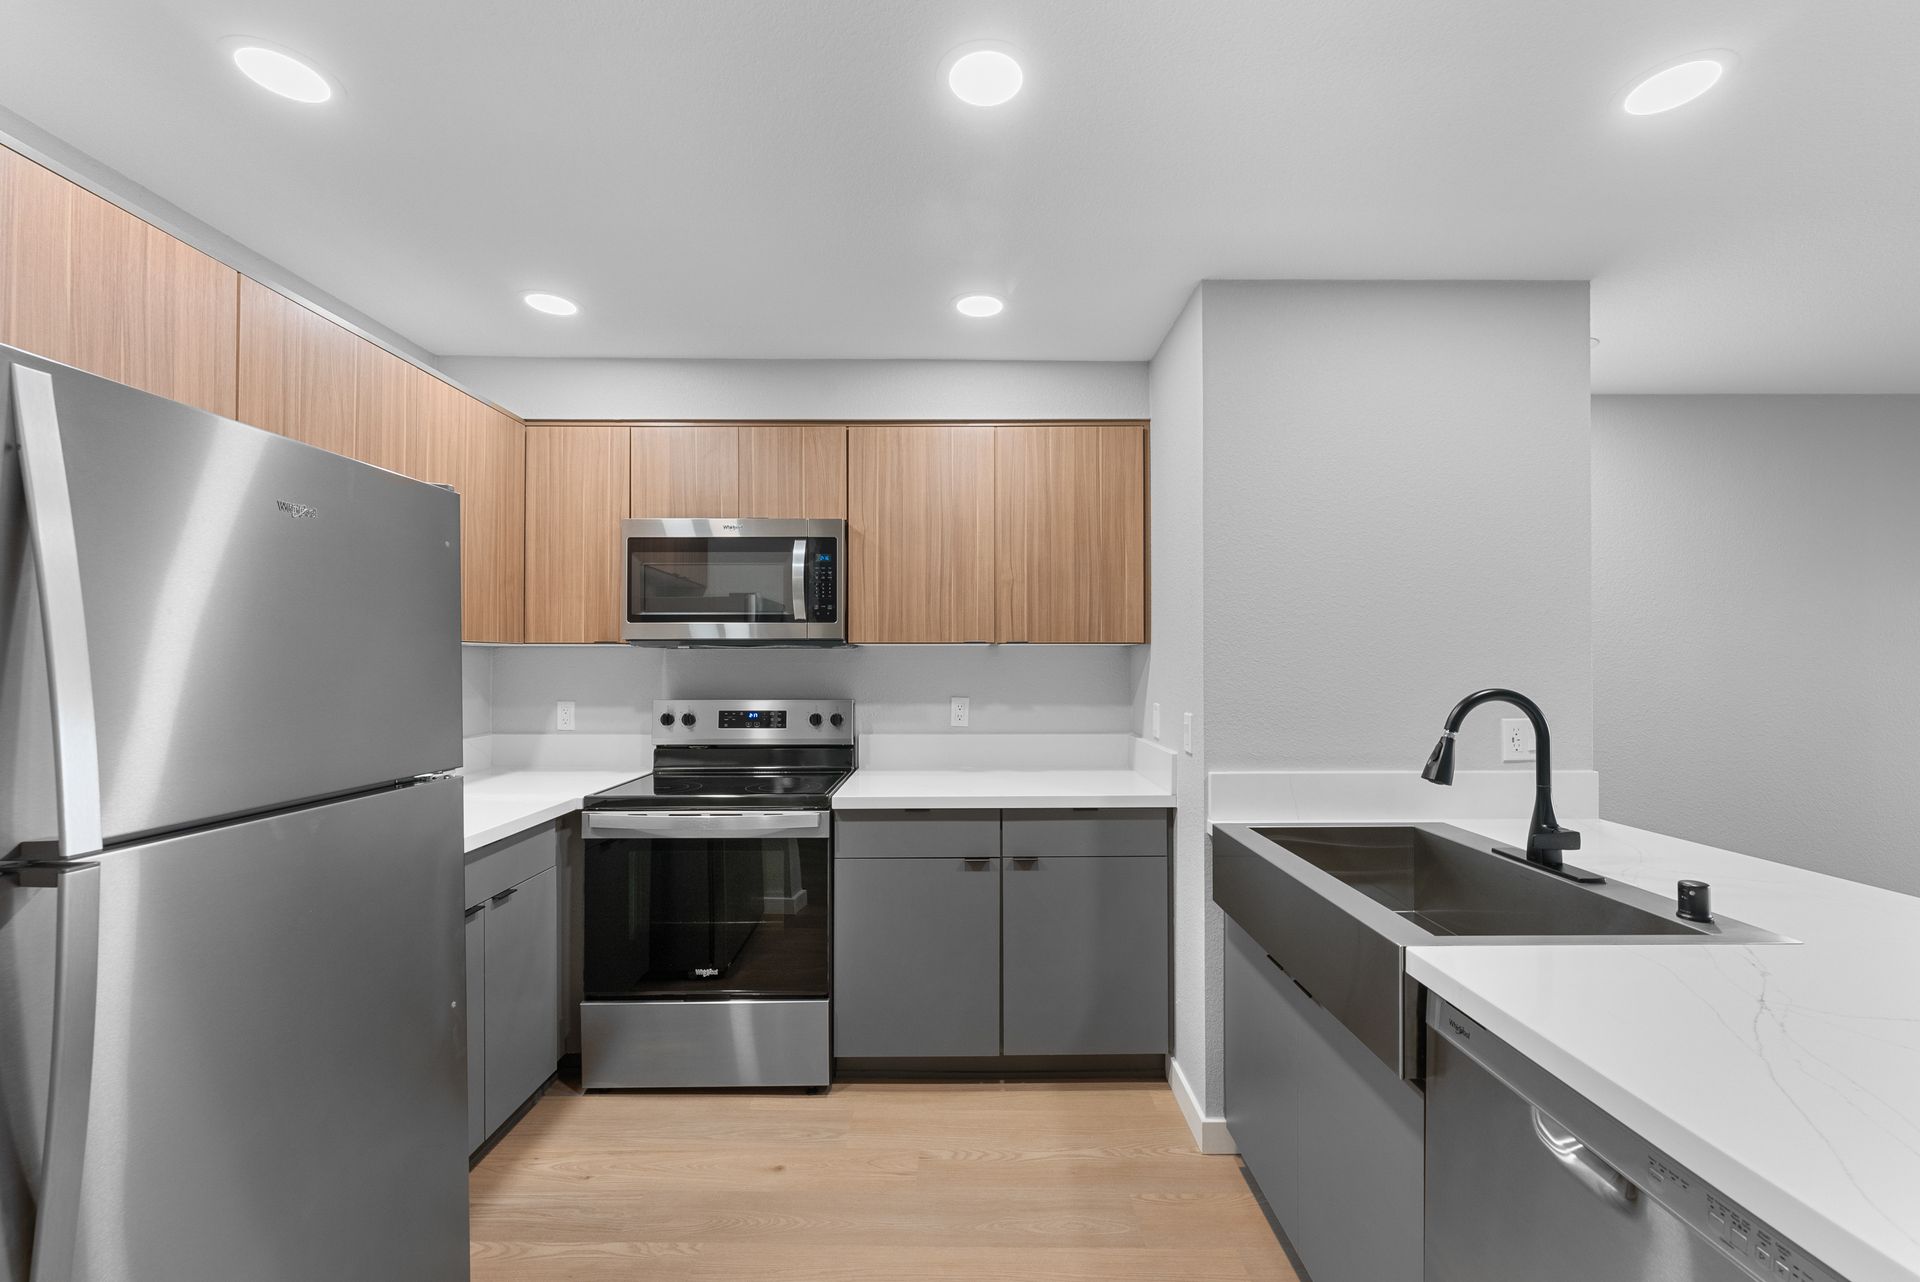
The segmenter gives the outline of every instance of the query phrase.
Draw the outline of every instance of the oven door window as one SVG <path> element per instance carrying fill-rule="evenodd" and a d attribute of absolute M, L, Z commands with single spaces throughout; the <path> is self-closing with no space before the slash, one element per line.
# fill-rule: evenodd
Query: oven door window
<path fill-rule="evenodd" d="M 801 564 L 796 566 L 796 539 L 767 537 L 711 538 L 639 537 L 627 539 L 629 623 L 772 623 L 805 621 L 805 540 L 799 540 Z"/>
<path fill-rule="evenodd" d="M 589 1001 L 648 998 L 827 997 L 831 953 L 830 902 L 831 844 L 823 839 L 725 837 L 598 840 L 587 843 L 584 894 L 584 995 Z"/>

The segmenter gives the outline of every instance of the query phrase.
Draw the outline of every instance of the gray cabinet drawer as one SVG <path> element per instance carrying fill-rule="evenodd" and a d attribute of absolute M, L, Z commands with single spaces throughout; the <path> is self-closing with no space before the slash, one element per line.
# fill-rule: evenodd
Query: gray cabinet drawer
<path fill-rule="evenodd" d="M 932 810 L 924 811 L 845 811 L 836 813 L 834 854 L 840 858 L 923 858 L 944 859 L 996 857 L 1000 854 L 1000 812 L 993 810 L 972 811 Z"/>
<path fill-rule="evenodd" d="M 1164 1054 L 1168 1047 L 1168 871 L 1166 859 L 1151 857 L 1074 858 L 1009 856 L 1003 861 L 1002 1052 L 1008 1055 L 1085 1055 Z"/>
<path fill-rule="evenodd" d="M 981 857 L 972 859 L 874 858 L 841 861 L 835 866 L 834 985 L 834 1054 L 844 1057 L 993 1056 L 1000 1050 L 1000 859 Z"/>
<path fill-rule="evenodd" d="M 1166 856 L 1168 852 L 1168 818 L 1165 809 L 1115 809 L 1005 810 L 1001 836 L 1003 853 L 1010 857 Z"/>
<path fill-rule="evenodd" d="M 540 827 L 471 852 L 465 856 L 465 907 L 479 904 L 543 871 L 557 866 L 560 847 L 560 830 L 557 822 L 550 822 Z"/>

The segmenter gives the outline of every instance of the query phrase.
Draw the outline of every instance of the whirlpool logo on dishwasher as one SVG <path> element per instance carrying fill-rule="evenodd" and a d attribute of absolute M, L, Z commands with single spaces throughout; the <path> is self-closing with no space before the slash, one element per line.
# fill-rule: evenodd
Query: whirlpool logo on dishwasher
<path fill-rule="evenodd" d="M 276 506 L 279 511 L 296 520 L 314 519 L 317 515 L 317 511 L 314 507 L 304 504 L 283 499 L 275 499 Z"/>

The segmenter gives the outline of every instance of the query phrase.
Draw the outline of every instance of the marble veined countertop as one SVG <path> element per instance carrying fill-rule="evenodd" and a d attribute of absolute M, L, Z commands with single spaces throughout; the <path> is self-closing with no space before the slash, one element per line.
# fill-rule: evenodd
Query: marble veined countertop
<path fill-rule="evenodd" d="M 1570 861 L 1668 897 L 1681 877 L 1711 882 L 1714 911 L 1796 939 L 1801 943 L 1733 946 L 1452 946 L 1408 949 L 1407 972 L 1849 1279 L 1864 1282 L 1920 1279 L 1920 899 L 1617 824 L 1582 818 L 1583 847 Z M 1453 819 L 1447 822 L 1517 845 L 1525 823 Z"/>

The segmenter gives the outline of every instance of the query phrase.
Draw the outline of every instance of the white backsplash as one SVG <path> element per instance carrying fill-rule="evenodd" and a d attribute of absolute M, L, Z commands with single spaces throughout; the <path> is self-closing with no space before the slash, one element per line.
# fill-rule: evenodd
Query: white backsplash
<path fill-rule="evenodd" d="M 555 702 L 573 701 L 578 735 L 647 735 L 653 731 L 652 702 L 661 698 L 753 697 L 850 698 L 856 702 L 856 730 L 862 734 L 913 734 L 960 740 L 983 735 L 1044 733 L 1127 736 L 1131 730 L 1133 667 L 1130 648 L 1090 646 L 889 646 L 672 650 L 611 646 L 465 648 L 466 734 L 506 736 L 555 734 Z M 948 728 L 948 700 L 957 694 L 972 700 L 969 728 Z"/>

